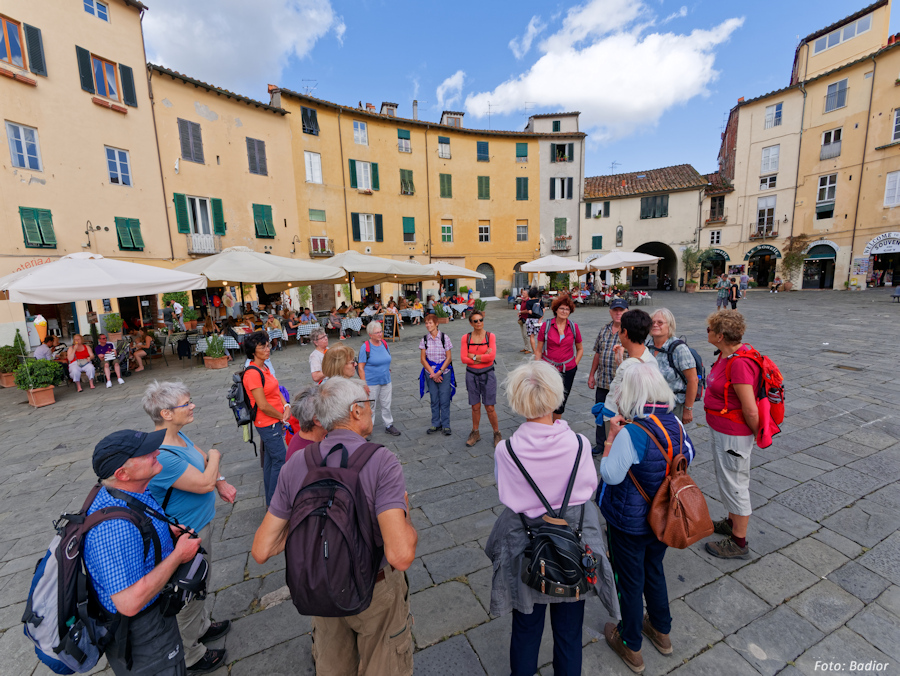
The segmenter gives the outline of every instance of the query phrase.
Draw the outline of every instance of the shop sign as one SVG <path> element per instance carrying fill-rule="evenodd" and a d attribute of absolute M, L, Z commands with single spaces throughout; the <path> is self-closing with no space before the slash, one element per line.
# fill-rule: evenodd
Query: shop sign
<path fill-rule="evenodd" d="M 764 244 L 754 247 L 745 254 L 744 260 L 748 260 L 752 257 L 759 255 L 771 255 L 777 258 L 781 258 L 782 256 L 778 248 L 773 245 Z"/>
<path fill-rule="evenodd" d="M 18 259 L 18 261 L 9 261 L 13 265 L 19 264 L 7 273 L 7 272 L 0 270 L 0 274 L 10 274 L 14 272 L 18 272 L 52 262 L 53 259 L 48 257 L 37 257 L 26 260 Z"/>
<path fill-rule="evenodd" d="M 710 255 L 708 260 L 729 260 L 729 256 L 728 253 L 721 249 L 709 249 Z"/>
<path fill-rule="evenodd" d="M 839 246 L 835 242 L 825 239 L 820 239 L 810 243 L 804 248 L 803 253 L 805 254 L 809 252 L 813 247 L 821 245 L 825 245 L 829 246 L 835 250 L 836 254 L 839 250 Z"/>
<path fill-rule="evenodd" d="M 882 234 L 868 242 L 863 252 L 865 256 L 895 253 L 900 253 L 900 232 L 888 232 Z"/>
<path fill-rule="evenodd" d="M 97 312 L 87 312 L 86 314 L 87 324 L 93 324 L 98 323 L 98 316 Z"/>

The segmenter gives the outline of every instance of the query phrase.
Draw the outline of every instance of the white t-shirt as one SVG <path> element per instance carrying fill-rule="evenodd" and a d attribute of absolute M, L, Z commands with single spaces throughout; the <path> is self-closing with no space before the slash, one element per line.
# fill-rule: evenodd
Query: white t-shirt
<path fill-rule="evenodd" d="M 310 369 L 311 373 L 320 372 L 322 371 L 322 366 L 324 355 L 325 354 L 317 349 L 311 352 L 309 359 Z"/>
<path fill-rule="evenodd" d="M 177 302 L 173 302 L 173 309 L 176 316 L 181 316 L 183 313 L 183 306 Z"/>
<path fill-rule="evenodd" d="M 624 374 L 630 367 L 641 362 L 646 363 L 651 363 L 658 369 L 658 364 L 651 350 L 645 347 L 643 354 L 639 358 L 630 357 L 626 359 L 620 364 L 616 370 L 614 378 L 610 384 L 609 391 L 605 401 L 604 406 L 615 414 L 618 413 L 616 398 L 621 387 Z M 610 420 L 610 417 L 604 416 L 604 420 Z"/>

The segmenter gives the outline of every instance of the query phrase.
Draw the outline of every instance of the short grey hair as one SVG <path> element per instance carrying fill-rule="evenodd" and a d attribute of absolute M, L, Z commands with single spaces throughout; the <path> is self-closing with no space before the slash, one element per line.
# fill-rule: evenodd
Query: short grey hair
<path fill-rule="evenodd" d="M 651 319 L 657 315 L 661 315 L 663 319 L 667 322 L 668 332 L 668 337 L 671 338 L 675 337 L 676 333 L 676 321 L 672 312 L 666 308 L 660 308 L 651 313 Z"/>
<path fill-rule="evenodd" d="M 166 409 L 170 410 L 179 405 L 179 400 L 186 396 L 190 397 L 190 391 L 184 383 L 179 381 L 159 382 L 155 380 L 146 387 L 142 402 L 143 408 L 156 424 L 164 422 L 161 412 Z"/>
<path fill-rule="evenodd" d="M 644 408 L 646 404 L 666 404 L 667 412 L 671 412 L 675 405 L 675 399 L 672 391 L 655 362 L 635 364 L 627 368 L 623 375 L 621 388 L 619 389 L 616 403 L 619 413 L 627 419 L 641 418 L 645 417 Z"/>
<path fill-rule="evenodd" d="M 366 327 L 367 334 L 371 337 L 372 336 L 379 331 L 383 331 L 383 327 L 381 321 L 371 321 Z"/>
<path fill-rule="evenodd" d="M 309 334 L 309 338 L 312 343 L 316 343 L 320 338 L 326 335 L 325 329 L 320 327 L 312 330 Z"/>
<path fill-rule="evenodd" d="M 349 419 L 351 414 L 351 408 L 354 402 L 369 399 L 365 388 L 361 381 L 335 376 L 320 385 L 315 408 L 316 417 L 327 432 L 331 432 L 335 427 Z"/>
<path fill-rule="evenodd" d="M 528 419 L 540 418 L 559 408 L 563 404 L 564 392 L 563 381 L 558 371 L 547 363 L 542 361 L 529 361 L 512 370 L 506 379 L 507 397 L 510 406 L 514 412 Z"/>
<path fill-rule="evenodd" d="M 308 432 L 312 431 L 315 426 L 316 406 L 319 390 L 319 386 L 309 386 L 296 394 L 291 404 L 291 414 L 298 420 L 301 431 Z"/>

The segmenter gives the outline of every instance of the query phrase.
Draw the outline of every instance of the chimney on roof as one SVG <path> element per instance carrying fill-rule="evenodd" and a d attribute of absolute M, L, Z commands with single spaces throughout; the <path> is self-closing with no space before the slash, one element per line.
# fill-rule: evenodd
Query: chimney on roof
<path fill-rule="evenodd" d="M 744 102 L 745 98 L 744 97 L 740 97 L 738 100 L 738 103 L 740 103 Z"/>
<path fill-rule="evenodd" d="M 277 89 L 277 85 L 272 84 L 268 84 L 268 92 L 270 95 L 273 91 L 273 90 Z"/>
<path fill-rule="evenodd" d="M 366 108 L 367 112 L 371 112 L 373 113 L 375 112 L 375 108 L 374 104 L 366 102 Z"/>
<path fill-rule="evenodd" d="M 626 187 L 626 181 L 627 180 L 623 179 L 621 181 L 621 187 Z"/>
<path fill-rule="evenodd" d="M 418 120 L 418 101 L 414 99 L 412 106 L 412 116 L 413 120 Z"/>

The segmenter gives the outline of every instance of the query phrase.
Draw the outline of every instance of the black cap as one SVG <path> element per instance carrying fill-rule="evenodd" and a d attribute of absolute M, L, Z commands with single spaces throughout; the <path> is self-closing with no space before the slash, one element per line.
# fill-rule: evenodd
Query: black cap
<path fill-rule="evenodd" d="M 615 308 L 623 309 L 627 309 L 628 305 L 626 300 L 621 298 L 614 298 L 609 305 L 610 309 L 617 309 Z"/>
<path fill-rule="evenodd" d="M 95 473 L 101 480 L 109 478 L 131 458 L 144 456 L 159 449 L 165 438 L 166 430 L 159 430 L 150 433 L 132 430 L 120 430 L 109 435 L 102 439 L 95 447 L 92 460 Z"/>

